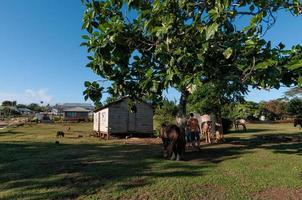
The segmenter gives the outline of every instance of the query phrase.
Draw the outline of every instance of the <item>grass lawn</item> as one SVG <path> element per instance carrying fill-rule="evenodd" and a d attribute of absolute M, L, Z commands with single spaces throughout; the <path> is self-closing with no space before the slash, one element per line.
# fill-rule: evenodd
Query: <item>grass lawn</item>
<path fill-rule="evenodd" d="M 302 199 L 302 142 L 300 137 L 295 141 L 286 142 L 265 140 L 260 136 L 267 135 L 285 135 L 289 137 L 299 136 L 299 129 L 290 124 L 249 124 L 247 133 L 237 133 L 227 134 L 225 144 L 203 145 L 201 152 L 188 152 L 184 161 L 177 162 L 162 159 L 162 150 L 160 145 L 155 143 L 147 144 L 136 139 L 103 141 L 89 136 L 89 132 L 92 128 L 92 124 L 73 124 L 70 131 L 66 133 L 65 138 L 59 139 L 60 144 L 55 144 L 55 133 L 59 130 L 65 130 L 61 124 L 43 124 L 0 130 L 0 199 L 131 199 L 246 199 Z"/>

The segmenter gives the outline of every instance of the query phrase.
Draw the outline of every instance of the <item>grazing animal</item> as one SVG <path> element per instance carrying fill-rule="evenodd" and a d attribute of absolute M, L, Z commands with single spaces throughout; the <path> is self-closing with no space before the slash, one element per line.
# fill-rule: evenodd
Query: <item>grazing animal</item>
<path fill-rule="evenodd" d="M 243 127 L 243 131 L 246 132 L 247 131 L 246 124 L 247 124 L 246 120 L 242 119 L 238 119 L 240 120 L 235 120 L 234 124 L 236 132 L 237 131 L 239 131 L 239 125 Z"/>
<path fill-rule="evenodd" d="M 176 159 L 178 161 L 184 156 L 185 150 L 186 145 L 185 136 L 183 132 L 181 132 L 180 128 L 176 125 L 168 125 L 162 124 L 160 133 L 160 137 L 162 140 L 164 148 L 164 157 L 167 158 L 171 158 L 169 159 L 174 160 Z"/>
<path fill-rule="evenodd" d="M 56 137 L 64 137 L 64 132 L 62 131 L 57 131 Z"/>
<path fill-rule="evenodd" d="M 298 118 L 295 118 L 294 121 L 294 127 L 299 126 L 300 126 L 299 129 L 301 129 L 302 127 L 302 119 Z"/>
<path fill-rule="evenodd" d="M 206 142 L 207 143 L 211 143 L 211 139 L 210 134 L 211 131 L 210 126 L 210 122 L 208 121 L 206 122 L 202 122 L 201 126 L 202 128 L 202 134 L 204 135 Z"/>
<path fill-rule="evenodd" d="M 59 141 L 55 141 L 55 144 L 59 144 Z"/>

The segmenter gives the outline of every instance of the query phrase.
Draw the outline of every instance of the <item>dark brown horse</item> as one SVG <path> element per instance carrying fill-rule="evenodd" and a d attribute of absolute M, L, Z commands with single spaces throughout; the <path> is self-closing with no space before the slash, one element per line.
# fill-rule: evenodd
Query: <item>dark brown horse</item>
<path fill-rule="evenodd" d="M 301 129 L 302 127 L 302 119 L 300 118 L 295 118 L 294 121 L 294 127 L 299 126 L 300 126 L 299 129 Z"/>
<path fill-rule="evenodd" d="M 167 158 L 171 158 L 169 159 L 174 160 L 176 159 L 178 161 L 182 158 L 185 152 L 185 147 L 186 145 L 184 133 L 181 132 L 180 128 L 176 125 L 168 125 L 162 124 L 160 134 L 160 136 L 162 140 L 164 148 L 164 157 Z"/>

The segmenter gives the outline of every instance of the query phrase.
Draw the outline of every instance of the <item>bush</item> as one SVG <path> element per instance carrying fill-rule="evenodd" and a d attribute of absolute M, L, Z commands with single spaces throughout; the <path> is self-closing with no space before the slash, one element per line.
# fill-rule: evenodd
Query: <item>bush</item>
<path fill-rule="evenodd" d="M 175 124 L 175 117 L 172 116 L 167 114 L 168 115 L 154 115 L 153 121 L 154 123 L 154 128 L 157 134 L 159 135 L 160 130 L 161 126 L 163 123 L 168 124 Z"/>
<path fill-rule="evenodd" d="M 223 134 L 229 133 L 230 130 L 233 126 L 233 121 L 229 119 L 225 118 L 222 118 L 223 133 L 225 133 Z"/>
<path fill-rule="evenodd" d="M 54 116 L 53 119 L 53 121 L 57 122 L 61 120 L 61 117 L 59 116 Z"/>

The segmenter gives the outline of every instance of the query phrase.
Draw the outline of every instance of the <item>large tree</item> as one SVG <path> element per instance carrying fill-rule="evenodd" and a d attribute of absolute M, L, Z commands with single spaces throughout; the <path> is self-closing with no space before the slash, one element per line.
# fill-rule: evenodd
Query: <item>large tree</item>
<path fill-rule="evenodd" d="M 82 0 L 86 8 L 83 20 L 83 28 L 89 33 L 82 38 L 86 40 L 81 44 L 87 47 L 90 62 L 86 65 L 103 79 L 110 81 L 111 85 L 105 88 L 96 83 L 85 82 L 87 88 L 84 92 L 85 98 L 90 98 L 94 101 L 99 101 L 103 91 L 118 96 L 128 95 L 131 99 L 140 100 L 146 96 L 152 100 L 161 99 L 163 90 L 172 87 L 176 88 L 181 94 L 179 111 L 180 115 L 186 114 L 186 104 L 192 88 L 197 87 L 210 86 L 219 92 L 218 98 L 225 96 L 232 97 L 233 95 L 244 94 L 248 91 L 248 86 L 259 87 L 273 87 L 278 88 L 281 84 L 287 85 L 296 84 L 299 79 L 301 63 L 301 47 L 297 46 L 294 50 L 285 50 L 283 43 L 273 48 L 270 41 L 265 41 L 262 36 L 275 23 L 277 11 L 282 10 L 288 11 L 297 16 L 302 12 L 301 2 L 297 0 L 216 0 L 211 1 L 197 0 L 116 0 Z M 249 20 L 248 25 L 244 27 L 236 26 L 239 18 Z M 129 19 L 124 9 L 129 9 L 138 16 L 134 19 Z M 291 58 L 295 58 L 293 62 Z"/>
<path fill-rule="evenodd" d="M 288 103 L 287 110 L 290 115 L 297 117 L 302 117 L 302 100 L 299 98 L 295 98 L 291 99 Z"/>

